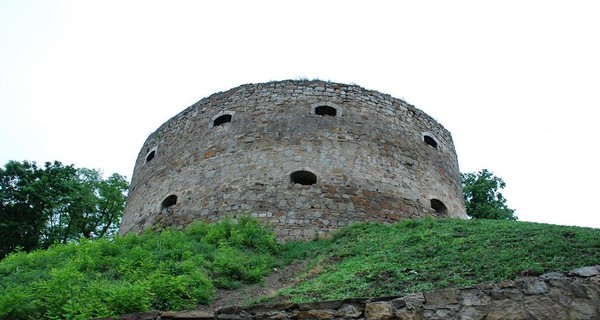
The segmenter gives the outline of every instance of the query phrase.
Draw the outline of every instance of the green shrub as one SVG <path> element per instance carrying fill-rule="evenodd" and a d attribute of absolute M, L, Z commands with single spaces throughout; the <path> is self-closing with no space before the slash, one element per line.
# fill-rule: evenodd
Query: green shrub
<path fill-rule="evenodd" d="M 167 229 L 159 233 L 145 232 L 140 235 L 129 235 L 111 240 L 82 240 L 78 243 L 53 246 L 47 250 L 12 254 L 0 262 L 0 319 L 85 319 L 115 316 L 128 313 L 151 310 L 173 310 L 190 309 L 202 303 L 209 303 L 215 292 L 214 287 L 233 287 L 245 283 L 257 283 L 277 265 L 281 264 L 281 258 L 275 254 L 280 250 L 272 231 L 261 227 L 255 219 L 243 217 L 236 222 L 228 218 L 215 224 L 193 223 L 182 231 Z"/>
<path fill-rule="evenodd" d="M 40 302 L 36 298 L 33 291 L 29 288 L 24 288 L 20 286 L 8 286 L 0 290 L 0 319 L 26 319 L 28 314 L 34 318 L 38 312 L 38 306 Z"/>
<path fill-rule="evenodd" d="M 205 274 L 198 272 L 185 274 L 174 276 L 165 272 L 165 268 L 160 268 L 155 272 L 148 276 L 148 284 L 153 294 L 152 301 L 152 307 L 159 310 L 178 310 L 194 308 L 200 303 L 205 303 L 209 302 L 214 290 L 212 284 L 208 279 Z"/>

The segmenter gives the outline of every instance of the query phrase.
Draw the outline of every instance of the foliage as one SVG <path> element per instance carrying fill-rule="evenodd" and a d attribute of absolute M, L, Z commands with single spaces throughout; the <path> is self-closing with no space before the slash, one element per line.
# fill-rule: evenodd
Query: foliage
<path fill-rule="evenodd" d="M 26 251 L 42 248 L 47 248 L 54 243 L 66 243 L 84 237 L 89 239 L 115 235 L 118 228 L 125 202 L 128 185 L 125 177 L 115 174 L 104 180 L 100 171 L 83 168 L 76 168 L 72 165 L 64 165 L 59 162 L 46 162 L 42 168 L 34 162 L 22 161 L 24 162 L 9 161 L 4 168 L 0 168 L 0 232 L 3 236 L 0 240 L 0 259 L 17 248 Z"/>
<path fill-rule="evenodd" d="M 463 192 L 467 215 L 473 218 L 482 219 L 509 220 L 518 220 L 514 213 L 514 209 L 510 209 L 506 204 L 506 200 L 498 189 L 504 189 L 506 185 L 502 178 L 497 177 L 491 172 L 486 169 L 484 169 L 476 173 L 469 173 L 461 174 L 461 179 L 463 187 Z"/>
<path fill-rule="evenodd" d="M 278 244 L 271 230 L 260 227 L 256 220 L 244 216 L 236 222 L 229 218 L 214 224 L 197 222 L 180 231 L 167 228 L 159 233 L 148 232 L 109 239 L 105 238 L 51 246 L 48 250 L 13 253 L 0 262 L 0 319 L 84 319 L 106 317 L 154 309 L 163 310 L 193 309 L 198 303 L 209 303 L 216 288 L 235 288 L 243 284 L 258 283 L 275 268 L 296 259 L 306 259 L 308 268 L 293 287 L 282 290 L 274 299 L 300 302 L 370 296 L 394 295 L 451 286 L 458 287 L 471 286 L 481 282 L 498 281 L 515 278 L 523 269 L 539 273 L 565 270 L 597 263 L 600 258 L 600 230 L 594 229 L 497 220 L 425 219 L 408 220 L 392 225 L 361 223 L 340 230 L 327 239 Z"/>
<path fill-rule="evenodd" d="M 387 296 L 446 287 L 463 287 L 491 281 L 500 281 L 517 277 L 522 270 L 530 270 L 539 273 L 570 270 L 577 267 L 597 264 L 600 259 L 600 229 L 561 226 L 511 221 L 446 219 L 427 219 L 405 220 L 392 226 L 373 223 L 361 223 L 339 230 L 330 239 L 307 243 L 296 243 L 287 245 L 302 246 L 314 255 L 301 282 L 295 286 L 281 291 L 272 299 L 299 302 L 377 296 Z"/>
<path fill-rule="evenodd" d="M 0 319 L 85 319 L 115 316 L 139 311 L 158 310 L 177 310 L 194 308 L 200 303 L 208 303 L 213 296 L 215 287 L 231 288 L 247 283 L 256 283 L 282 263 L 281 248 L 271 230 L 261 227 L 255 219 L 243 217 L 236 222 L 228 219 L 212 224 L 199 222 L 192 224 L 182 231 L 167 229 L 159 233 L 147 232 L 140 235 L 131 234 L 111 239 L 82 240 L 78 243 L 59 244 L 51 246 L 48 250 L 36 250 L 30 253 L 20 252 L 11 254 L 0 263 Z"/>

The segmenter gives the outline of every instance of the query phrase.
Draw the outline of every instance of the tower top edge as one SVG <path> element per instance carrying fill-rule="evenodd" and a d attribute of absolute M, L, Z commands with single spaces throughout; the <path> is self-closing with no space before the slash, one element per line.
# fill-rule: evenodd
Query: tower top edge
<path fill-rule="evenodd" d="M 162 131 L 168 127 L 168 125 L 176 119 L 181 118 L 205 104 L 224 99 L 246 92 L 275 91 L 285 89 L 288 87 L 300 90 L 323 90 L 332 89 L 347 92 L 359 93 L 364 96 L 372 96 L 383 101 L 389 101 L 389 103 L 398 105 L 415 114 L 421 118 L 426 118 L 435 123 L 449 135 L 451 133 L 445 129 L 442 124 L 420 109 L 400 98 L 395 97 L 390 94 L 385 93 L 375 90 L 369 89 L 354 83 L 343 83 L 326 80 L 314 79 L 310 80 L 306 79 L 286 79 L 284 80 L 275 80 L 266 82 L 246 83 L 223 91 L 219 91 L 202 98 L 173 116 L 156 129 L 148 138 L 149 139 L 157 133 Z"/>

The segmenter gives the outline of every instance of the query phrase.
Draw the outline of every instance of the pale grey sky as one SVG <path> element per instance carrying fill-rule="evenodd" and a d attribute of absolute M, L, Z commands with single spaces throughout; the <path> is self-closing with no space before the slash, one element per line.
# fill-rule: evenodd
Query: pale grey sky
<path fill-rule="evenodd" d="M 507 187 L 503 192 L 521 220 L 600 228 L 600 210 L 594 199 L 599 196 L 600 128 L 597 118 L 600 112 L 600 1 L 304 1 L 172 1 L 0 0 L 0 165 L 10 160 L 60 161 L 80 167 L 97 168 L 108 174 L 115 172 L 131 177 L 135 158 L 146 137 L 169 118 L 205 96 L 246 83 L 306 77 L 355 84 L 402 98 L 429 114 L 452 132 L 462 172 L 471 172 L 486 168 L 505 179 Z"/>

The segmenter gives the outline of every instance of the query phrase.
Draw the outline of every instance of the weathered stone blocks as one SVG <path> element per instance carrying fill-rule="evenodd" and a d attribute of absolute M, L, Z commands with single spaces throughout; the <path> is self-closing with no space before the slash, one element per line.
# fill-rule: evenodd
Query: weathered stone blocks
<path fill-rule="evenodd" d="M 284 303 L 273 305 L 257 305 L 245 307 L 231 306 L 222 308 L 212 313 L 205 313 L 197 311 L 165 312 L 145 318 L 146 314 L 140 314 L 146 319 L 249 319 L 315 319 L 319 320 L 336 319 L 354 319 L 375 320 L 398 319 L 430 319 L 434 320 L 451 319 L 461 320 L 516 319 L 542 319 L 546 320 L 581 319 L 600 319 L 600 275 L 580 275 L 581 269 L 571 271 L 568 275 L 549 274 L 538 277 L 524 277 L 514 281 L 482 284 L 475 287 L 456 289 L 443 289 L 401 296 L 373 298 L 357 298 L 344 300 L 315 302 L 302 304 Z M 599 266 L 587 267 L 588 272 Z M 133 319 L 127 316 L 119 319 Z"/>
<path fill-rule="evenodd" d="M 393 222 L 404 218 L 430 216 L 465 217 L 457 158 L 450 133 L 428 115 L 402 100 L 357 86 L 319 81 L 281 81 L 259 84 L 249 84 L 211 95 L 186 109 L 166 122 L 147 138 L 137 158 L 121 227 L 121 234 L 142 229 L 156 224 L 182 226 L 196 220 L 215 221 L 227 215 L 233 216 L 245 212 L 273 225 L 280 239 L 310 238 L 358 221 Z M 432 208 L 431 201 L 439 201 L 443 205 Z M 165 200 L 172 195 L 176 198 L 175 204 Z"/>

